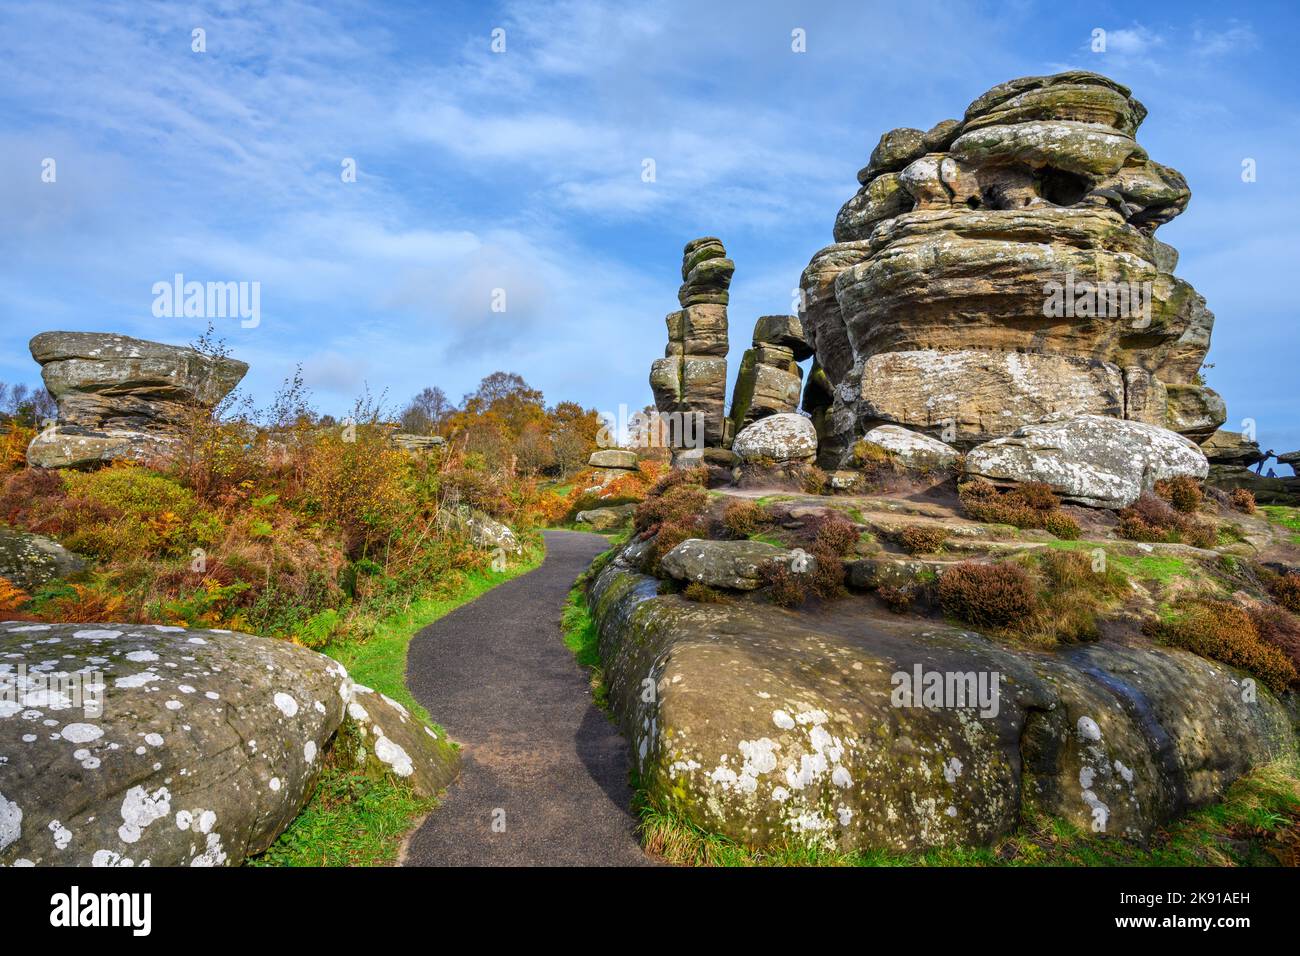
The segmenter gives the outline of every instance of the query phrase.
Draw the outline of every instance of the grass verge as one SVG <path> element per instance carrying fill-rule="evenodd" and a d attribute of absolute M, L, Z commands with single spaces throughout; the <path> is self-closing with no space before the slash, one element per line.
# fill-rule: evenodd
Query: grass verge
<path fill-rule="evenodd" d="M 403 838 L 420 819 L 436 807 L 438 801 L 420 798 L 406 784 L 388 775 L 378 780 L 338 759 L 339 754 L 361 743 L 350 738 L 346 721 L 329 750 L 311 798 L 297 817 L 268 850 L 248 863 L 257 866 L 365 866 L 390 865 L 396 860 Z M 404 610 L 383 619 L 365 641 L 342 641 L 326 645 L 321 651 L 344 665 L 354 680 L 392 697 L 446 736 L 412 696 L 405 683 L 407 651 L 412 638 L 421 629 L 500 584 L 535 569 L 545 556 L 541 545 L 528 548 L 522 557 L 499 573 L 486 569 L 468 573 L 449 593 L 415 601 Z"/>
<path fill-rule="evenodd" d="M 755 851 L 699 828 L 676 815 L 660 810 L 639 791 L 637 801 L 640 834 L 645 850 L 677 865 L 736 867 L 769 866 L 1291 866 L 1300 865 L 1300 758 L 1290 756 L 1260 767 L 1232 784 L 1221 802 L 1194 813 L 1159 831 L 1149 847 L 1117 839 L 1100 837 L 1058 819 L 1031 813 L 1016 833 L 987 848 L 941 849 L 914 854 L 880 851 L 843 853 L 814 846 L 791 845 Z"/>

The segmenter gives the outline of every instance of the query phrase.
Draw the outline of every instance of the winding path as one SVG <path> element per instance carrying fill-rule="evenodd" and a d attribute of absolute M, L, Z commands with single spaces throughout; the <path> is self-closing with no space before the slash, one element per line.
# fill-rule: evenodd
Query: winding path
<path fill-rule="evenodd" d="M 538 569 L 498 586 L 425 628 L 413 639 L 408 655 L 408 684 L 414 695 L 462 746 L 462 771 L 443 801 L 410 839 L 404 865 L 638 865 L 648 863 L 635 838 L 628 779 L 629 753 L 615 726 L 594 706 L 585 674 L 561 639 L 560 619 L 569 589 L 594 556 L 609 547 L 606 540 L 595 534 L 546 531 L 546 559 Z"/>

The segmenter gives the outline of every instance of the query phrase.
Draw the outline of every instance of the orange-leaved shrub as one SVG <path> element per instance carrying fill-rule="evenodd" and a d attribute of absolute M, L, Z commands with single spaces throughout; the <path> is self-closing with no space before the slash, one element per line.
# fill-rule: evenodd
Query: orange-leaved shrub
<path fill-rule="evenodd" d="M 1205 657 L 1249 671 L 1275 691 L 1281 691 L 1297 679 L 1297 671 L 1293 662 L 1282 649 L 1267 643 L 1262 639 L 1255 621 L 1246 609 L 1230 601 L 1208 598 L 1188 598 L 1175 605 L 1167 618 L 1153 619 L 1145 626 L 1147 632 L 1164 643 L 1191 651 Z"/>

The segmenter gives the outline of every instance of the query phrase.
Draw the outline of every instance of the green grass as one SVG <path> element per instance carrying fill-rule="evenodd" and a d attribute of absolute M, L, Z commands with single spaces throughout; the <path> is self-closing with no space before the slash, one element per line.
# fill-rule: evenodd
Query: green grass
<path fill-rule="evenodd" d="M 839 852 L 814 846 L 791 845 L 755 851 L 699 828 L 678 816 L 659 810 L 638 793 L 641 837 L 647 851 L 679 865 L 710 866 L 1124 866 L 1147 867 L 1190 866 L 1271 866 L 1300 864 L 1300 759 L 1290 756 L 1261 767 L 1234 783 L 1221 802 L 1192 814 L 1160 832 L 1148 847 L 1115 838 L 1101 838 L 1058 819 L 1030 813 L 1018 832 L 990 847 L 941 849 L 911 854 L 886 851 Z"/>
<path fill-rule="evenodd" d="M 1293 532 L 1292 537 L 1293 543 L 1300 543 L 1300 508 L 1278 505 L 1259 505 L 1258 510 L 1264 513 L 1268 520 Z"/>
<path fill-rule="evenodd" d="M 1057 540 L 1047 542 L 1047 546 L 1061 550 L 1081 550 L 1090 552 L 1099 548 L 1106 550 L 1106 561 L 1130 577 L 1142 580 L 1153 580 L 1166 585 L 1176 577 L 1191 575 L 1195 569 L 1192 561 L 1169 554 L 1155 554 L 1136 556 L 1119 553 L 1095 541 L 1085 540 L 1068 541 Z"/>
<path fill-rule="evenodd" d="M 257 866 L 361 866 L 390 865 L 396 860 L 403 838 L 420 819 L 436 807 L 438 801 L 420 798 L 405 784 L 389 775 L 378 780 L 336 758 L 341 748 L 356 747 L 359 742 L 346 739 L 346 722 L 330 748 L 313 794 L 302 811 L 264 854 L 248 862 Z M 405 683 L 407 650 L 416 632 L 496 586 L 536 568 L 545 556 L 542 547 L 534 546 L 501 573 L 486 569 L 469 573 L 451 592 L 413 602 L 404 610 L 382 619 L 367 639 L 337 641 L 324 646 L 321 651 L 343 664 L 355 681 L 388 695 L 446 736 L 412 696 Z"/>
<path fill-rule="evenodd" d="M 570 592 L 561 620 L 562 637 L 566 646 L 573 654 L 578 664 L 587 669 L 594 702 L 600 709 L 608 714 L 609 708 L 598 646 L 599 634 L 587 604 L 583 585 L 579 583 Z M 602 555 L 595 560 L 600 561 Z"/>

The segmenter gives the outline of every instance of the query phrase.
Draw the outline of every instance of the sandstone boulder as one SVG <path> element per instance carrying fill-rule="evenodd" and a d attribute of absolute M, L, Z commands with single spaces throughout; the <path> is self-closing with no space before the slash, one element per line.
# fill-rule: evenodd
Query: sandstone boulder
<path fill-rule="evenodd" d="M 33 466 L 64 467 L 83 465 L 120 458 L 147 459 L 170 454 L 174 440 L 196 411 L 212 407 L 233 390 L 248 370 L 247 364 L 233 359 L 204 355 L 194 350 L 112 334 L 48 332 L 31 339 L 31 355 L 41 366 L 45 385 L 58 404 L 58 422 L 42 430 L 29 446 L 28 459 Z"/>
<path fill-rule="evenodd" d="M 84 570 L 87 565 L 83 557 L 64 548 L 52 539 L 0 526 L 0 577 L 29 593 L 52 579 L 66 577 Z"/>
<path fill-rule="evenodd" d="M 619 469 L 633 471 L 637 470 L 638 462 L 636 452 L 624 449 L 609 448 L 598 450 L 592 453 L 588 461 L 588 466 L 594 468 Z"/>
<path fill-rule="evenodd" d="M 761 572 L 763 566 L 776 561 L 790 563 L 794 558 L 791 551 L 762 542 L 745 540 L 727 541 L 689 539 L 675 547 L 661 558 L 661 570 L 670 577 L 689 583 L 694 582 L 717 588 L 736 590 L 754 590 L 762 585 Z M 808 570 L 813 559 L 805 556 L 801 569 Z"/>
<path fill-rule="evenodd" d="M 424 435 L 398 432 L 390 435 L 390 441 L 399 448 L 414 454 L 425 454 L 440 449 L 447 443 L 443 437 L 436 435 Z"/>
<path fill-rule="evenodd" d="M 1211 464 L 1235 465 L 1248 467 L 1263 460 L 1263 454 L 1257 442 L 1252 439 L 1247 439 L 1242 433 L 1227 431 L 1221 429 L 1216 431 L 1199 446 Z"/>
<path fill-rule="evenodd" d="M 957 449 L 930 436 L 893 425 L 877 426 L 865 434 L 863 440 L 884 449 L 898 462 L 909 469 L 943 469 L 955 464 L 959 456 Z"/>
<path fill-rule="evenodd" d="M 407 784 L 417 795 L 434 798 L 453 781 L 458 771 L 459 755 L 449 740 L 410 713 L 403 704 L 368 687 L 346 680 L 343 689 L 346 696 L 346 724 L 353 734 L 349 743 L 354 749 L 344 757 L 350 757 L 352 763 L 379 775 L 390 773 Z"/>
<path fill-rule="evenodd" d="M 625 526 L 632 518 L 637 506 L 633 504 L 622 505 L 593 509 L 579 512 L 575 517 L 576 523 L 587 525 L 594 531 L 609 531 Z"/>
<path fill-rule="evenodd" d="M 1048 654 L 1017 649 L 930 621 L 904 619 L 843 601 L 808 616 L 749 601 L 707 605 L 657 593 L 657 581 L 634 571 L 634 561 L 617 554 L 600 572 L 589 592 L 611 706 L 630 744 L 640 779 L 654 801 L 700 827 L 753 847 L 808 844 L 841 851 L 986 845 L 1015 830 L 1028 803 L 1098 835 L 1143 840 L 1177 815 L 1214 800 L 1237 776 L 1295 747 L 1286 710 L 1266 689 L 1248 704 L 1241 673 L 1183 651 L 1103 642 Z"/>
<path fill-rule="evenodd" d="M 1088 414 L 1061 422 L 1023 427 L 1010 436 L 993 440 L 973 448 L 965 458 L 965 472 L 999 482 L 1045 482 L 1067 500 L 1098 507 L 1120 508 L 1132 503 L 1159 480 L 1185 475 L 1203 480 L 1209 471 L 1205 454 L 1189 439 L 1157 426 Z"/>
<path fill-rule="evenodd" d="M 743 462 L 765 459 L 777 462 L 810 461 L 815 458 L 817 451 L 817 434 L 810 419 L 796 413 L 770 415 L 747 426 L 737 434 L 731 449 Z"/>

